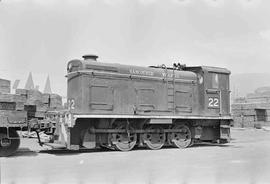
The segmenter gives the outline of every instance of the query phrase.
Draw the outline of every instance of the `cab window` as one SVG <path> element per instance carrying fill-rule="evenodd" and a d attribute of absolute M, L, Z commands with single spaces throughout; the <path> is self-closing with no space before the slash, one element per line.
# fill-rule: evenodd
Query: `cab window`
<path fill-rule="evenodd" d="M 214 89 L 218 89 L 219 87 L 219 77 L 217 73 L 209 73 L 209 80 L 210 78 L 209 82 L 209 86 L 207 87 Z"/>
<path fill-rule="evenodd" d="M 219 77 L 220 89 L 225 90 L 229 90 L 229 75 L 223 74 L 219 74 Z"/>

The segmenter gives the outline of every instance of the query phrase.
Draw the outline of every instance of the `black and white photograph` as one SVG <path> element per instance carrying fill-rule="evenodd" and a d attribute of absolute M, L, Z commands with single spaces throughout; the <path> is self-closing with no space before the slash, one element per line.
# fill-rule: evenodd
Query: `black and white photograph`
<path fill-rule="evenodd" d="M 0 184 L 265 184 L 270 183 L 270 20 L 270 1 L 264 0 L 0 0 Z"/>

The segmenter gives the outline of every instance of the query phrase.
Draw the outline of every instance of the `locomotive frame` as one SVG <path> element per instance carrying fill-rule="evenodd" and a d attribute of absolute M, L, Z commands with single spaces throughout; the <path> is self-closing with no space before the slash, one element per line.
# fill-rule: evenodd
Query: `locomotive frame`
<path fill-rule="evenodd" d="M 57 129 L 53 146 L 76 150 L 85 148 L 90 149 L 102 147 L 124 151 L 128 151 L 132 149 L 136 146 L 145 146 L 154 150 L 159 149 L 166 145 L 171 145 L 180 148 L 186 148 L 194 143 L 203 141 L 225 143 L 230 141 L 230 123 L 232 119 L 230 115 L 230 100 L 229 79 L 230 71 L 223 68 L 199 66 L 200 67 L 183 67 L 179 65 L 172 68 L 168 68 L 164 65 L 157 67 L 141 67 L 117 64 L 101 63 L 96 61 L 97 56 L 93 55 L 86 55 L 83 60 L 73 60 L 69 62 L 67 68 L 68 72 L 67 76 L 68 80 L 68 104 L 69 110 L 64 119 L 61 119 Z"/>

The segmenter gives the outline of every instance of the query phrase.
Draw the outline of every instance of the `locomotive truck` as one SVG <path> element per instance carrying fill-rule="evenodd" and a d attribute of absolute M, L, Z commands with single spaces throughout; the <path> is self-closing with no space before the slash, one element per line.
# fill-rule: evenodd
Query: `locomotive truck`
<path fill-rule="evenodd" d="M 68 62 L 67 67 L 67 85 L 68 111 L 59 121 L 55 134 L 51 143 L 45 143 L 56 148 L 64 148 L 72 150 L 87 149 L 91 149 L 103 147 L 116 150 L 124 151 L 128 151 L 132 149 L 136 146 L 141 146 L 156 150 L 168 145 L 180 148 L 186 148 L 197 142 L 205 142 L 226 143 L 230 141 L 230 123 L 232 120 L 230 113 L 230 98 L 229 79 L 230 71 L 223 68 L 202 66 L 188 67 L 175 63 L 173 67 L 159 66 L 143 67 L 119 64 L 104 63 L 97 61 L 98 56 L 92 55 L 86 55 L 81 59 L 75 59 Z"/>

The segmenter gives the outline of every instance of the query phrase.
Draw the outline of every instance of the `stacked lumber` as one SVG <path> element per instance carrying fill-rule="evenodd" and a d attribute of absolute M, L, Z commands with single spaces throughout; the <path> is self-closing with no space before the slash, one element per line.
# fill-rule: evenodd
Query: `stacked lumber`
<path fill-rule="evenodd" d="M 16 94 L 0 94 L 0 101 L 2 105 L 7 104 L 15 103 L 16 105 L 14 109 L 12 110 L 24 110 L 24 105 L 26 102 L 26 98 L 27 97 Z"/>
<path fill-rule="evenodd" d="M 26 96 L 27 98 L 26 104 L 29 105 L 35 105 L 39 108 L 46 108 L 44 107 L 51 108 L 62 108 L 62 98 L 61 96 L 57 94 L 53 94 L 41 93 L 41 92 L 37 90 L 33 90 L 17 89 L 16 92 L 16 94 L 18 94 L 22 96 Z"/>
<path fill-rule="evenodd" d="M 252 103 L 236 103 L 231 105 L 232 113 L 234 121 L 234 126 L 237 127 L 245 127 L 250 125 L 250 123 L 255 121 L 255 119 L 254 119 L 256 114 L 255 107 L 256 109 L 256 104 Z"/>
<path fill-rule="evenodd" d="M 21 105 L 20 108 L 22 108 L 22 110 L 26 110 L 28 113 L 28 117 L 33 118 L 41 118 L 45 117 L 45 112 L 53 110 L 61 110 L 63 109 L 62 102 L 62 98 L 60 95 L 56 94 L 41 93 L 40 91 L 36 90 L 16 89 L 16 96 L 18 96 L 24 99 L 25 99 Z"/>
<path fill-rule="evenodd" d="M 10 85 L 10 81 L 5 79 L 0 79 L 0 93 L 10 93 L 10 88 L 11 90 Z"/>
<path fill-rule="evenodd" d="M 41 119 L 45 118 L 46 112 L 51 111 L 63 110 L 62 102 L 62 98 L 60 95 L 54 94 L 41 93 L 40 91 L 31 89 L 27 90 L 28 89 L 16 89 L 15 94 L 10 94 L 10 81 L 2 79 L 0 79 L 0 113 L 1 117 L 0 122 L 1 124 L 6 123 L 11 120 L 17 123 L 24 122 L 26 118 L 30 119 L 32 118 L 37 119 Z"/>
<path fill-rule="evenodd" d="M 50 94 L 45 93 L 43 94 L 42 95 L 42 103 L 47 104 L 49 105 L 50 95 Z"/>
<path fill-rule="evenodd" d="M 37 90 L 28 90 L 27 93 L 27 100 L 26 104 L 29 105 L 37 105 L 37 106 L 41 104 L 42 102 L 42 93 Z"/>
<path fill-rule="evenodd" d="M 24 124 L 26 119 L 26 111 L 24 111 L 24 105 L 26 101 L 26 97 L 18 95 L 19 94 L 1 93 L 0 94 L 0 113 L 1 121 L 0 119 L 1 126 L 12 126 L 12 124 L 16 124 L 13 126 L 17 126 L 19 124 Z"/>
<path fill-rule="evenodd" d="M 23 89 L 16 89 L 15 93 L 19 95 L 25 96 L 26 98 L 27 94 L 27 91 L 29 90 Z"/>
<path fill-rule="evenodd" d="M 14 102 L 15 99 L 13 98 L 15 98 L 14 95 L 10 94 L 0 94 L 0 101 L 3 102 Z"/>
<path fill-rule="evenodd" d="M 241 125 L 242 127 L 245 126 L 258 127 L 258 123 L 261 125 L 267 122 L 267 120 L 269 124 L 270 118 L 270 87 L 263 87 L 256 89 L 254 93 L 251 93 L 247 94 L 246 98 L 239 98 L 235 100 L 231 107 L 234 120 L 234 124 L 237 126 Z"/>
<path fill-rule="evenodd" d="M 50 104 L 49 106 L 51 110 L 60 109 L 58 108 L 62 109 L 63 108 L 62 103 L 62 97 L 60 95 L 56 94 L 50 94 L 50 99 L 49 97 Z"/>
<path fill-rule="evenodd" d="M 24 110 L 24 106 L 26 102 L 26 97 L 25 96 L 15 95 L 14 94 L 15 98 L 16 106 L 16 110 L 20 110 L 18 111 L 23 110 Z"/>
<path fill-rule="evenodd" d="M 264 116 L 266 121 L 270 121 L 270 103 L 264 102 L 265 103 L 261 103 L 255 102 L 257 103 L 236 103 L 231 105 L 233 120 L 234 118 L 234 126 L 247 127 L 254 127 L 260 120 L 262 115 L 257 113 L 258 110 L 261 110 L 266 112 Z"/>
<path fill-rule="evenodd" d="M 257 108 L 258 104 L 252 103 L 235 103 L 231 105 L 232 111 L 236 111 L 240 110 L 240 111 L 244 110 L 253 109 Z"/>

